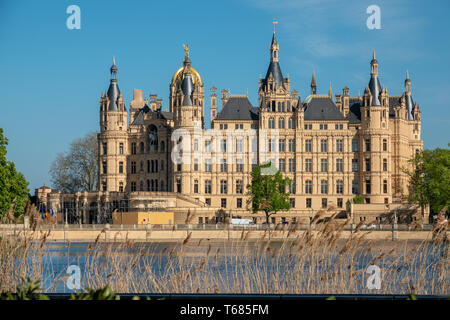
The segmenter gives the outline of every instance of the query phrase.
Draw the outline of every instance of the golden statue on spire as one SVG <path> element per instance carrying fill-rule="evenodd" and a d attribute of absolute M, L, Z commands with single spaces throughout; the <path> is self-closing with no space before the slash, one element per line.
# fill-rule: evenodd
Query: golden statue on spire
<path fill-rule="evenodd" d="M 183 47 L 185 51 L 185 57 L 187 58 L 189 55 L 189 50 L 188 52 L 189 49 L 187 44 L 185 44 L 187 45 L 183 44 Z"/>

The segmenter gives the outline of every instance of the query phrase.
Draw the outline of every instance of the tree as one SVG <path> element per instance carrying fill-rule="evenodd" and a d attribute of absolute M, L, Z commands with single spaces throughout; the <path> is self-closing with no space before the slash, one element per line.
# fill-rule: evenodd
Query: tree
<path fill-rule="evenodd" d="M 14 215 L 16 218 L 24 213 L 24 208 L 28 200 L 28 184 L 23 174 L 17 171 L 13 162 L 7 161 L 6 154 L 7 152 L 6 147 L 8 144 L 8 139 L 3 134 L 3 128 L 0 128 L 0 218 L 3 218 L 9 209 L 11 204 L 14 202 Z"/>
<path fill-rule="evenodd" d="M 85 137 L 77 139 L 71 143 L 68 153 L 59 153 L 53 162 L 49 171 L 52 183 L 55 188 L 65 193 L 74 193 L 80 191 L 98 191 L 98 145 L 96 132 L 90 132 Z"/>
<path fill-rule="evenodd" d="M 411 168 L 402 168 L 402 171 L 406 173 L 409 177 L 409 196 L 408 200 L 419 205 L 423 208 L 428 204 L 434 212 L 439 212 L 444 208 L 449 208 L 450 202 L 450 149 L 437 148 L 433 150 L 425 150 L 421 153 L 416 154 L 414 158 L 410 160 Z"/>
<path fill-rule="evenodd" d="M 279 170 L 278 171 L 271 162 L 269 162 L 256 167 L 252 172 L 252 176 L 251 185 L 247 186 L 249 193 L 249 205 L 251 202 L 253 214 L 259 211 L 264 211 L 266 218 L 266 222 L 269 223 L 269 217 L 281 210 L 289 210 L 290 208 L 289 193 L 286 193 L 286 187 L 291 184 L 289 178 L 284 178 Z"/>

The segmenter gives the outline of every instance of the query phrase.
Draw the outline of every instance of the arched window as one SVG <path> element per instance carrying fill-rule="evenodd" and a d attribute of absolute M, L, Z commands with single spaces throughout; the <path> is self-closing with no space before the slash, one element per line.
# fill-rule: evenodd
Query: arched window
<path fill-rule="evenodd" d="M 282 117 L 280 118 L 279 119 L 278 124 L 278 128 L 280 129 L 284 129 L 285 127 L 285 121 L 283 117 Z"/>
<path fill-rule="evenodd" d="M 282 102 L 282 112 L 285 112 L 285 102 Z"/>
<path fill-rule="evenodd" d="M 290 112 L 291 110 L 290 102 L 288 99 L 287 104 L 287 112 Z"/>
<path fill-rule="evenodd" d="M 268 123 L 268 127 L 272 129 L 275 128 L 275 122 L 274 118 L 269 118 Z"/>
<path fill-rule="evenodd" d="M 291 116 L 289 119 L 289 125 L 288 123 L 289 129 L 295 129 L 295 123 L 293 118 Z"/>
<path fill-rule="evenodd" d="M 278 112 L 281 112 L 281 102 L 278 102 Z"/>

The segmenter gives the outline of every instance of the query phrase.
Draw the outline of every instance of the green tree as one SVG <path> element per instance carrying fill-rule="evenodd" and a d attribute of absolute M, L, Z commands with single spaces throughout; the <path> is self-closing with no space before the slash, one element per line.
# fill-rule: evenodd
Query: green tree
<path fill-rule="evenodd" d="M 17 217 L 24 213 L 24 208 L 28 199 L 28 184 L 23 174 L 17 171 L 13 162 L 7 160 L 6 156 L 7 152 L 6 147 L 8 144 L 8 139 L 3 134 L 3 128 L 0 128 L 0 218 L 2 218 L 7 212 L 14 199 L 16 199 L 14 206 L 14 216 Z"/>
<path fill-rule="evenodd" d="M 74 193 L 80 191 L 98 191 L 98 183 L 98 141 L 96 132 L 90 132 L 85 137 L 77 139 L 71 143 L 68 153 L 61 153 L 57 154 L 56 158 L 53 162 L 49 171 L 53 187 L 65 193 Z"/>
<path fill-rule="evenodd" d="M 259 211 L 264 211 L 266 218 L 266 222 L 269 223 L 269 217 L 281 210 L 289 210 L 290 208 L 289 193 L 286 192 L 286 187 L 291 184 L 289 178 L 284 178 L 279 170 L 278 171 L 271 162 L 269 162 L 256 167 L 252 172 L 252 177 L 251 184 L 247 186 L 249 198 L 249 204 L 251 204 L 253 213 L 257 213 Z"/>
<path fill-rule="evenodd" d="M 425 150 L 421 153 L 418 153 L 414 158 L 410 160 L 411 168 L 401 168 L 409 177 L 409 202 L 419 204 L 423 208 L 429 204 L 433 211 L 437 213 L 444 207 L 449 208 L 450 202 L 450 149 L 437 148 L 433 150 Z"/>

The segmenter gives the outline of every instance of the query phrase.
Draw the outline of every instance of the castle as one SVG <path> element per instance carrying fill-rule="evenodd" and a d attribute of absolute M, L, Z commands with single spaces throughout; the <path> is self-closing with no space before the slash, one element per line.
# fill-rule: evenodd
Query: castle
<path fill-rule="evenodd" d="M 413 156 L 423 148 L 420 107 L 412 99 L 411 81 L 407 71 L 403 94 L 393 96 L 381 85 L 378 75 L 378 63 L 374 50 L 370 66 L 370 79 L 362 96 L 350 96 L 347 87 L 333 97 L 331 83 L 327 95 L 317 94 L 316 74 L 312 73 L 311 94 L 303 100 L 296 90 L 291 90 L 290 79 L 283 76 L 279 58 L 279 47 L 274 30 L 269 49 L 270 61 L 265 77 L 259 79 L 257 105 L 253 106 L 246 95 L 232 95 L 226 90 L 221 91 L 221 107 L 219 111 L 216 87 L 210 88 L 210 107 L 211 129 L 205 128 L 205 85 L 200 74 L 192 65 L 187 45 L 182 66 L 174 73 L 170 85 L 169 110 L 163 111 L 162 100 L 153 95 L 144 100 L 142 90 L 135 89 L 133 99 L 127 108 L 118 84 L 118 69 L 114 61 L 110 70 L 111 76 L 108 91 L 100 97 L 99 170 L 99 192 L 66 195 L 48 190 L 40 193 L 40 198 L 61 213 L 66 208 L 81 208 L 82 222 L 99 223 L 100 203 L 109 202 L 108 210 L 118 209 L 125 212 L 168 211 L 173 215 L 169 223 L 183 223 L 188 212 L 193 213 L 196 223 L 208 223 L 220 208 L 235 215 L 251 218 L 258 223 L 265 221 L 262 214 L 252 214 L 247 208 L 247 187 L 251 182 L 251 171 L 257 165 L 271 160 L 283 174 L 291 179 L 290 194 L 291 210 L 271 217 L 273 223 L 307 221 L 315 211 L 331 208 L 353 214 L 358 211 L 360 221 L 372 218 L 380 219 L 382 213 L 404 206 L 408 190 L 408 177 L 402 170 Z M 362 196 L 364 204 L 355 207 L 351 200 L 357 195 Z"/>

